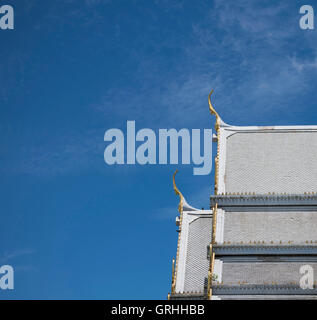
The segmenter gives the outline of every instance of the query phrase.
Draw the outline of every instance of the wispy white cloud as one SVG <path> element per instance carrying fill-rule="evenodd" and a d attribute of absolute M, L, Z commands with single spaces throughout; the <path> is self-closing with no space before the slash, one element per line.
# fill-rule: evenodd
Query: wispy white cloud
<path fill-rule="evenodd" d="M 95 130 L 85 132 L 68 134 L 61 138 L 50 148 L 46 145 L 41 145 L 21 147 L 20 152 L 20 157 L 15 160 L 14 171 L 16 173 L 23 173 L 49 176 L 54 175 L 62 175 L 68 172 L 84 171 L 90 168 L 96 168 L 96 163 L 103 161 L 103 151 L 104 147 L 103 136 L 103 131 L 99 133 Z M 8 173 L 10 173 L 10 168 L 2 168 Z"/>
<path fill-rule="evenodd" d="M 316 56 L 311 60 L 305 61 L 297 59 L 298 58 L 291 58 L 291 62 L 293 66 L 298 72 L 309 71 L 316 71 L 317 67 L 317 56 Z"/>
<path fill-rule="evenodd" d="M 126 120 L 135 120 L 154 129 L 173 127 L 211 127 L 211 118 L 208 111 L 207 96 L 210 89 L 214 88 L 214 105 L 226 122 L 234 124 L 263 124 L 255 122 L 262 118 L 269 123 L 272 110 L 286 117 L 286 111 L 290 112 L 297 107 L 297 99 L 313 86 L 309 76 L 316 76 L 317 56 L 315 45 L 316 36 L 303 33 L 298 26 L 298 9 L 296 5 L 286 1 L 275 5 L 246 0 L 240 1 L 225 1 L 215 0 L 213 6 L 202 6 L 200 20 L 193 23 L 182 37 L 165 37 L 159 42 L 146 32 L 135 35 L 134 42 L 141 45 L 123 49 L 130 63 L 135 65 L 135 71 L 125 84 L 109 87 L 88 106 L 96 116 L 105 118 L 105 130 L 110 127 L 121 127 Z M 42 147 L 26 150 L 21 168 L 24 172 L 61 173 L 92 165 L 97 158 L 102 161 L 103 134 L 90 129 L 81 136 L 63 137 L 63 143 L 51 145 L 49 149 Z M 184 4 L 176 1 L 171 14 L 183 10 Z M 311 53 L 309 57 L 303 57 L 299 52 L 302 47 Z M 99 4 L 98 0 L 87 0 L 86 4 L 93 6 Z M 115 27 L 119 38 L 122 31 L 119 21 Z M 158 9 L 165 7 L 165 1 L 156 1 Z M 164 53 L 169 50 L 176 53 L 169 56 Z M 154 31 L 164 27 L 153 25 Z"/>
<path fill-rule="evenodd" d="M 1 255 L 0 256 L 0 264 L 4 264 L 12 261 L 13 260 L 22 256 L 34 254 L 35 252 L 35 250 L 31 249 L 20 249 L 22 250 L 18 250 L 9 252 L 5 252 Z"/>
<path fill-rule="evenodd" d="M 136 92 L 128 85 L 119 89 L 112 88 L 105 93 L 105 99 L 96 103 L 98 110 L 108 113 L 114 112 L 119 117 L 132 116 L 136 118 L 154 120 L 157 125 L 169 124 L 175 126 L 205 124 L 208 113 L 206 97 L 211 87 L 215 88 L 216 105 L 224 116 L 238 119 L 247 113 L 250 119 L 258 119 L 259 113 L 267 116 L 273 110 L 292 109 L 292 99 L 310 84 L 306 76 L 299 72 L 305 67 L 314 66 L 314 59 L 311 65 L 293 59 L 299 46 L 293 45 L 300 32 L 298 25 L 298 13 L 295 7 L 286 2 L 268 6 L 258 2 L 241 1 L 215 1 L 214 8 L 209 8 L 199 22 L 192 25 L 192 30 L 188 37 L 189 41 L 178 43 L 183 53 L 167 73 L 156 72 L 160 65 L 160 56 L 149 58 L 140 51 L 136 60 L 140 61 L 137 77 L 146 80 Z M 304 37 L 301 45 L 310 46 Z M 160 45 L 168 47 L 173 44 L 164 42 Z M 158 83 L 153 87 L 148 83 Z"/>
<path fill-rule="evenodd" d="M 316 57 L 316 52 L 314 48 L 312 62 L 294 64 L 294 56 L 304 48 L 308 51 L 315 47 L 298 27 L 298 8 L 292 4 L 285 2 L 274 5 L 266 6 L 262 2 L 246 1 L 215 1 L 215 8 L 209 12 L 209 22 L 206 18 L 203 23 L 196 24 L 193 29 L 199 43 L 192 52 L 192 56 L 198 56 L 197 62 L 206 65 L 210 64 L 209 70 L 217 75 L 219 86 L 217 90 L 217 105 L 223 115 L 238 120 L 243 117 L 244 121 L 248 118 L 254 123 L 260 115 L 268 118 L 270 113 L 273 109 L 281 112 L 297 108 L 294 98 L 299 95 L 304 94 L 306 89 L 312 86 L 307 76 L 300 72 L 305 65 L 308 73 L 316 73 L 313 69 Z"/>

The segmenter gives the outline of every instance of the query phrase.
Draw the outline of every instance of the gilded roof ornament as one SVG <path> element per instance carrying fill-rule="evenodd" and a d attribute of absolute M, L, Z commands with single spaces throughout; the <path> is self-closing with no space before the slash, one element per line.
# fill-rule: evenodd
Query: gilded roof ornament
<path fill-rule="evenodd" d="M 220 127 L 220 117 L 218 113 L 216 111 L 212 105 L 211 100 L 211 96 L 214 91 L 213 89 L 212 89 L 209 94 L 208 96 L 209 108 L 211 114 L 214 115 L 215 115 L 216 119 L 215 129 L 218 133 L 218 131 Z"/>
<path fill-rule="evenodd" d="M 183 210 L 188 211 L 197 211 L 198 209 L 191 207 L 186 201 L 184 197 L 180 191 L 176 186 L 175 177 L 178 171 L 179 170 L 176 170 L 173 175 L 173 188 L 176 194 L 180 197 L 180 201 L 178 206 L 178 210 L 180 214 L 179 223 L 179 228 L 178 241 L 177 250 L 176 261 L 173 260 L 172 281 L 172 283 L 171 294 L 175 294 L 176 286 L 176 278 L 178 270 L 179 255 L 180 241 L 181 234 L 182 228 Z"/>
<path fill-rule="evenodd" d="M 215 185 L 214 190 L 215 188 L 215 194 L 218 194 L 219 166 L 219 162 L 220 146 L 219 142 L 220 136 L 220 126 L 221 120 L 219 115 L 214 108 L 211 103 L 211 99 L 210 98 L 214 90 L 212 89 L 209 94 L 208 97 L 209 107 L 210 113 L 216 117 L 215 129 L 217 133 L 217 142 L 218 140 L 217 147 L 217 156 L 215 159 Z"/>
<path fill-rule="evenodd" d="M 180 201 L 178 206 L 178 210 L 181 214 L 183 211 L 183 210 L 188 211 L 198 211 L 198 209 L 193 207 L 189 205 L 183 195 L 177 187 L 176 184 L 175 179 L 176 173 L 177 175 L 178 170 L 175 170 L 174 174 L 173 175 L 173 188 L 177 196 L 178 195 L 180 197 Z"/>
<path fill-rule="evenodd" d="M 175 170 L 174 174 L 173 175 L 173 188 L 175 192 L 175 194 L 179 196 L 180 197 L 180 201 L 178 206 L 178 210 L 181 214 L 183 210 L 183 204 L 184 198 L 182 194 L 179 190 L 176 185 L 175 179 L 176 173 L 177 175 L 178 170 Z"/>

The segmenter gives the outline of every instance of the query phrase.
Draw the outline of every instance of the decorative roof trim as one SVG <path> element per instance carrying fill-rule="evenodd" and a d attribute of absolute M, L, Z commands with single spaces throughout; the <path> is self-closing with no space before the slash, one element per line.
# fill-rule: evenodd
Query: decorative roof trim
<path fill-rule="evenodd" d="M 206 293 L 204 292 L 176 292 L 178 293 L 174 293 L 169 296 L 169 300 L 206 300 Z"/>
<path fill-rule="evenodd" d="M 214 206 L 217 202 L 219 206 L 237 206 L 244 205 L 242 206 L 251 205 L 317 205 L 317 192 L 307 192 L 303 194 L 276 194 L 272 193 L 264 194 L 257 194 L 249 192 L 236 193 L 231 194 L 213 195 L 210 196 L 210 200 L 211 206 Z"/>
<path fill-rule="evenodd" d="M 279 295 L 286 295 L 288 294 L 293 295 L 297 294 L 298 295 L 316 295 L 317 291 L 316 284 L 313 289 L 302 289 L 298 284 L 294 284 L 290 283 L 290 284 L 244 284 L 237 285 L 222 284 L 212 285 L 214 295 L 262 295 L 260 294 L 267 295 L 272 295 L 270 294 Z"/>
<path fill-rule="evenodd" d="M 176 170 L 173 175 L 173 186 L 175 193 L 179 196 L 180 200 L 178 207 L 178 210 L 180 214 L 179 219 L 179 226 L 178 241 L 177 246 L 176 261 L 173 260 L 172 281 L 171 289 L 171 293 L 174 294 L 176 289 L 176 286 L 177 278 L 179 261 L 181 236 L 182 228 L 183 215 L 183 211 L 198 211 L 198 209 L 191 207 L 186 201 L 184 197 L 180 191 L 176 186 L 175 177 L 178 171 L 179 170 Z"/>
<path fill-rule="evenodd" d="M 317 130 L 317 125 L 296 125 L 274 126 L 238 126 L 226 124 L 222 120 L 219 127 L 224 128 L 229 131 L 238 132 L 261 132 L 268 133 L 276 131 L 283 132 L 316 132 Z"/>
<path fill-rule="evenodd" d="M 222 122 L 220 117 L 219 115 L 214 108 L 211 103 L 211 99 L 210 98 L 214 90 L 212 89 L 209 94 L 208 97 L 209 108 L 211 115 L 215 115 L 216 119 L 215 128 L 217 135 L 217 155 L 215 159 L 215 174 L 214 193 L 216 194 L 218 193 L 219 183 L 218 184 L 219 178 L 219 164 L 220 146 L 220 142 L 219 144 L 220 138 L 220 126 Z"/>
<path fill-rule="evenodd" d="M 183 292 L 176 292 L 172 295 L 193 295 L 191 294 L 198 295 L 204 295 L 205 293 L 206 292 L 198 291 L 187 291 Z"/>
<path fill-rule="evenodd" d="M 234 256 L 241 255 L 270 255 L 274 254 L 281 255 L 317 255 L 317 244 L 297 245 L 291 245 L 293 244 L 285 245 L 278 245 L 262 244 L 248 245 L 250 244 L 242 245 L 244 244 L 238 245 L 224 245 L 218 244 L 220 245 L 213 245 L 213 249 L 216 255 L 236 255 Z"/>

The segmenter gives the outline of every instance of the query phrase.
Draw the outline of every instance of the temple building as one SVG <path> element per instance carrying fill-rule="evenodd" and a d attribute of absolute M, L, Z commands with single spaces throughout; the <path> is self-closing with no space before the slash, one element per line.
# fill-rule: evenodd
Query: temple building
<path fill-rule="evenodd" d="M 217 153 L 215 161 L 215 187 L 214 194 L 210 196 L 210 210 L 199 210 L 189 205 L 175 183 L 175 172 L 173 177 L 174 189 L 180 198 L 179 215 L 176 220 L 179 232 L 176 259 L 173 263 L 172 286 L 168 299 L 207 299 L 211 300 L 242 299 L 317 299 L 316 283 L 317 279 L 317 126 L 232 126 L 223 122 L 213 107 L 210 100 L 211 92 L 208 98 L 210 111 L 216 118 L 214 141 L 217 145 Z"/>

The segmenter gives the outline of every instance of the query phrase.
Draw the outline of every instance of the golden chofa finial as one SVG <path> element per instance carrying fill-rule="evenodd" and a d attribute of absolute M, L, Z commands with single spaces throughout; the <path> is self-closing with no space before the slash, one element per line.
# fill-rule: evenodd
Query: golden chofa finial
<path fill-rule="evenodd" d="M 176 194 L 177 195 L 180 197 L 180 201 L 178 207 L 179 214 L 180 213 L 182 213 L 183 209 L 183 200 L 184 198 L 182 194 L 179 190 L 176 185 L 175 179 L 176 173 L 177 175 L 178 170 L 176 170 L 173 175 L 173 187 Z"/>
<path fill-rule="evenodd" d="M 214 108 L 211 103 L 211 99 L 210 98 L 214 90 L 212 89 L 209 94 L 208 97 L 209 107 L 210 113 L 216 117 L 216 120 L 215 129 L 217 133 L 220 127 L 220 117 Z"/>

